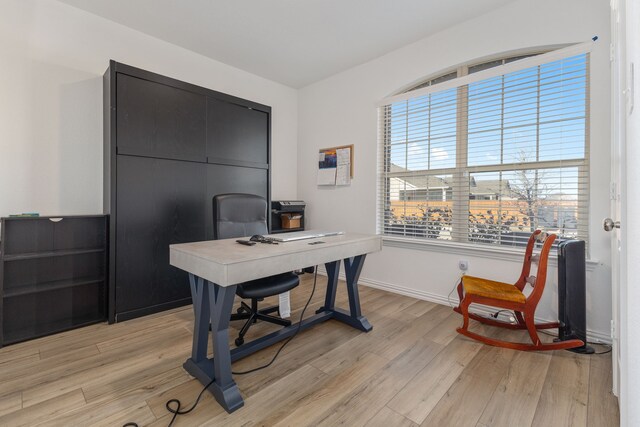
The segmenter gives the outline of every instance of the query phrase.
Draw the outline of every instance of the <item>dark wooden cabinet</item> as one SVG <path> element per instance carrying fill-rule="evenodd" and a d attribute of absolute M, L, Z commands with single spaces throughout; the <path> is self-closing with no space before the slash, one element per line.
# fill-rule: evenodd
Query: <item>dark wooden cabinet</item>
<path fill-rule="evenodd" d="M 0 345 L 5 345 L 105 320 L 106 316 L 107 250 L 107 220 L 105 216 L 78 216 L 70 217 L 3 218 L 1 223 L 0 280 L 0 316 L 2 323 L 0 330 Z"/>
<path fill-rule="evenodd" d="M 189 91 L 119 73 L 117 80 L 117 120 L 118 154 L 124 154 L 162 158 L 205 162 L 207 154 L 206 141 L 206 96 Z"/>
<path fill-rule="evenodd" d="M 190 303 L 190 292 L 187 274 L 169 265 L 169 244 L 212 239 L 212 199 L 217 193 L 246 192 L 269 198 L 270 178 L 270 107 L 217 92 L 112 61 L 104 77 L 105 123 L 105 212 L 110 214 L 110 251 L 109 322 L 120 321 Z"/>
<path fill-rule="evenodd" d="M 244 106 L 208 98 L 207 103 L 207 155 L 209 163 L 235 164 L 249 166 L 266 167 L 268 160 L 268 132 L 264 132 L 269 128 L 269 114 L 263 111 L 248 108 Z"/>
<path fill-rule="evenodd" d="M 121 225 L 117 227 L 116 238 L 117 243 L 115 288 L 117 309 L 121 313 L 149 310 L 166 303 L 175 302 L 189 303 L 190 295 L 187 273 L 169 266 L 169 244 L 206 240 L 205 230 L 206 220 L 202 202 L 205 198 L 205 180 L 206 164 L 153 158 L 122 156 L 118 162 L 117 218 Z"/>

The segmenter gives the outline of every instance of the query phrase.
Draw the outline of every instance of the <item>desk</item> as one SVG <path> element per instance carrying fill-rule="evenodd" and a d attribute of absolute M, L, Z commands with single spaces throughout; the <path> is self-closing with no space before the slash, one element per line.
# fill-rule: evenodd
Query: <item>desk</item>
<path fill-rule="evenodd" d="M 278 245 L 260 244 L 246 246 L 238 244 L 232 239 L 170 245 L 170 264 L 188 272 L 190 282 L 195 321 L 191 356 L 183 365 L 187 371 L 205 385 L 215 379 L 208 389 L 225 410 L 232 412 L 243 406 L 244 402 L 232 377 L 231 363 L 293 335 L 299 324 L 292 325 L 230 350 L 228 340 L 228 329 L 237 284 L 247 281 L 324 263 L 328 277 L 324 306 L 317 311 L 315 315 L 300 322 L 301 331 L 332 318 L 366 332 L 373 328 L 361 313 L 357 283 L 366 255 L 381 250 L 381 237 L 369 235 L 349 233 L 344 235 L 282 243 Z M 340 263 L 344 259 L 349 305 L 348 311 L 335 307 L 335 302 Z M 207 343 L 210 323 L 212 332 L 213 358 L 207 358 Z M 325 243 L 309 245 L 315 241 L 322 241 Z"/>

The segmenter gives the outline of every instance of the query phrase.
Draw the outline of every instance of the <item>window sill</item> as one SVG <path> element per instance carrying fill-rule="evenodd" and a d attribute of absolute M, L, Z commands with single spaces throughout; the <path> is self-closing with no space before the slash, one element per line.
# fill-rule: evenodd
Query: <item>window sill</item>
<path fill-rule="evenodd" d="M 524 248 L 502 248 L 454 242 L 420 240 L 407 238 L 386 236 L 382 235 L 383 246 L 407 249 L 427 251 L 486 258 L 522 263 L 524 252 Z M 548 266 L 552 267 L 557 267 L 557 252 L 553 249 L 549 258 Z M 593 271 L 600 263 L 596 260 L 586 260 L 586 271 Z"/>

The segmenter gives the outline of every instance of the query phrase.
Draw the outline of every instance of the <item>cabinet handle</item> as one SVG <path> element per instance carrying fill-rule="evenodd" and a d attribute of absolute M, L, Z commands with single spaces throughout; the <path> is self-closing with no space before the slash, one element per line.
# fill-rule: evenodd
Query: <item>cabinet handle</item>
<path fill-rule="evenodd" d="M 56 223 L 62 221 L 63 219 L 62 217 L 58 217 L 56 218 L 49 218 L 50 221 Z"/>

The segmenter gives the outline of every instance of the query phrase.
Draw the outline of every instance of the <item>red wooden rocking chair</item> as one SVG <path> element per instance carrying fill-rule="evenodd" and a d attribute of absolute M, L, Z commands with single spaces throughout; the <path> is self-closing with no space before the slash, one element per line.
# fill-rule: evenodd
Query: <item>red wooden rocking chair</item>
<path fill-rule="evenodd" d="M 514 285 L 470 276 L 462 276 L 457 288 L 461 304 L 453 310 L 464 315 L 464 322 L 462 328 L 457 328 L 457 332 L 471 338 L 490 345 L 512 349 L 528 351 L 565 349 L 583 346 L 584 342 L 577 339 L 547 343 L 541 342 L 536 329 L 544 329 L 557 328 L 560 324 L 556 322 L 534 324 L 535 310 L 544 290 L 546 280 L 548 256 L 552 245 L 556 238 L 554 234 L 546 235 L 537 229 L 529 238 L 526 250 L 522 271 L 518 280 Z M 533 344 L 505 341 L 484 336 L 468 331 L 469 318 L 473 319 L 485 324 L 511 329 L 527 329 Z M 488 318 L 469 312 L 469 306 L 471 302 L 514 311 L 516 322 L 510 323 Z M 539 256 L 533 255 L 535 241 L 546 236 Z M 530 276 L 531 262 L 538 262 L 537 276 Z M 533 288 L 532 292 L 527 296 L 522 292 L 528 282 Z"/>

